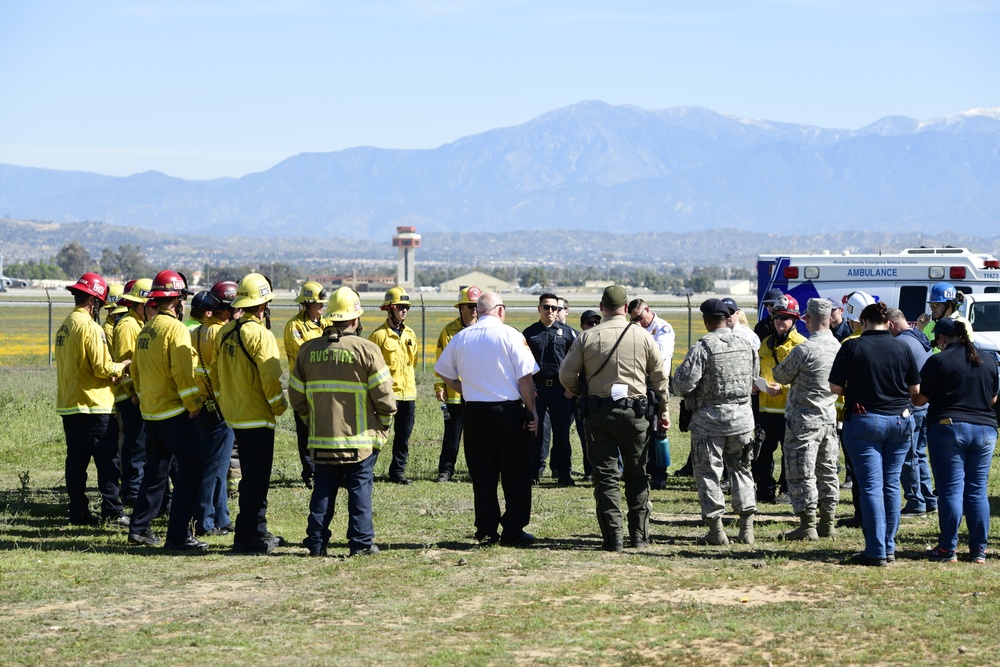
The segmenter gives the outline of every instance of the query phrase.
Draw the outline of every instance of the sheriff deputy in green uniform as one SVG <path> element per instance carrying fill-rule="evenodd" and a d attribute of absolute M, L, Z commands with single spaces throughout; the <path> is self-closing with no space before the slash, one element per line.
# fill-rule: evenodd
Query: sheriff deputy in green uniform
<path fill-rule="evenodd" d="M 620 505 L 619 478 L 624 480 L 631 547 L 644 550 L 649 544 L 649 482 L 646 474 L 647 380 L 659 400 L 658 431 L 669 429 L 668 402 L 668 380 L 663 358 L 653 337 L 626 317 L 627 294 L 622 286 L 612 285 L 605 289 L 601 301 L 602 322 L 581 334 L 567 354 L 560 368 L 559 380 L 566 389 L 586 402 L 586 437 L 587 454 L 593 466 L 594 492 L 604 551 L 620 552 L 623 548 L 623 529 Z M 581 370 L 585 375 L 586 387 L 581 388 Z M 622 468 L 619 473 L 619 456 Z"/>

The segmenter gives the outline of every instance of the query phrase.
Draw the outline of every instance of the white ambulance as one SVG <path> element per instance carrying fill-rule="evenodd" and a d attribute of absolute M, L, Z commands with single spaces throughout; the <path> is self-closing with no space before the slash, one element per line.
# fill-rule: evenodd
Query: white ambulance
<path fill-rule="evenodd" d="M 1000 293 L 1000 260 L 988 254 L 975 253 L 967 249 L 950 247 L 932 248 L 909 248 L 897 254 L 833 254 L 827 251 L 820 254 L 796 255 L 760 255 L 757 262 L 758 284 L 758 315 L 765 316 L 760 303 L 767 290 L 776 288 L 795 297 L 803 309 L 809 298 L 823 297 L 842 302 L 852 291 L 863 290 L 891 307 L 900 308 L 911 322 L 923 313 L 928 312 L 927 301 L 931 286 L 939 282 L 948 282 L 966 294 Z"/>

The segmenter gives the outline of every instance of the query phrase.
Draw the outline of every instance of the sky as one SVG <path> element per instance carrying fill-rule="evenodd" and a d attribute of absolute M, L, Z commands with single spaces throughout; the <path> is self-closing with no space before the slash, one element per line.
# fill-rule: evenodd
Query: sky
<path fill-rule="evenodd" d="M 292 155 L 365 146 L 405 149 L 433 148 L 468 135 L 524 123 L 541 114 L 588 99 L 655 109 L 694 105 L 736 116 L 855 130 L 891 114 L 926 120 L 1000 104 L 1000 5 L 997 0 L 717 0 L 285 0 L 0 0 L 0 163 L 124 176 L 155 169 L 185 179 L 236 177 L 265 170 Z"/>

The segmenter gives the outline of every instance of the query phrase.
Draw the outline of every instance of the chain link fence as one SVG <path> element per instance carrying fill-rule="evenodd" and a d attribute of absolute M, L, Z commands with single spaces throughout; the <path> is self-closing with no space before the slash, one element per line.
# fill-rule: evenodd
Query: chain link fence
<path fill-rule="evenodd" d="M 55 332 L 73 308 L 72 300 L 56 293 L 47 293 L 39 297 L 18 298 L 0 297 L 0 367 L 28 367 L 51 366 L 53 362 Z M 419 367 L 431 370 L 435 360 L 437 337 L 444 326 L 458 316 L 457 310 L 449 304 L 414 303 L 405 322 L 415 331 L 419 345 Z M 704 332 L 698 307 L 700 300 L 689 305 L 683 304 L 649 301 L 650 308 L 673 326 L 676 336 L 673 368 L 681 361 L 692 340 L 697 340 Z M 521 331 L 539 318 L 536 307 L 528 301 L 522 304 L 512 300 L 507 309 L 506 323 Z M 283 352 L 283 331 L 286 322 L 299 311 L 295 303 L 273 303 L 271 309 L 271 327 Z M 365 332 L 369 333 L 382 324 L 385 315 L 370 300 L 364 307 L 362 322 Z M 574 307 L 567 324 L 579 330 L 579 316 L 586 308 Z M 752 303 L 740 304 L 750 314 L 756 306 Z"/>

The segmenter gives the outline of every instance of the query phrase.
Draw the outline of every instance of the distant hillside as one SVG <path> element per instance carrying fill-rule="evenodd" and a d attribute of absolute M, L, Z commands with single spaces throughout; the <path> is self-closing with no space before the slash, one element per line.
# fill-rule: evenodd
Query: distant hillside
<path fill-rule="evenodd" d="M 786 236 L 726 229 L 685 233 L 657 232 L 630 234 L 563 230 L 481 233 L 426 233 L 416 255 L 417 265 L 449 267 L 504 266 L 648 267 L 653 268 L 706 265 L 754 269 L 757 254 L 823 252 L 896 252 L 904 248 L 925 245 L 952 245 L 1000 255 L 1000 237 L 977 237 L 946 233 L 935 236 L 857 232 Z M 70 240 L 79 240 L 96 258 L 104 247 L 116 248 L 123 244 L 139 244 L 154 265 L 199 266 L 208 262 L 214 265 L 263 265 L 274 262 L 284 262 L 308 272 L 336 266 L 341 268 L 394 263 L 397 255 L 388 238 L 379 241 L 321 238 L 279 238 L 184 236 L 97 223 L 62 224 L 0 219 L 0 238 L 6 263 L 51 257 Z"/>
<path fill-rule="evenodd" d="M 266 171 L 232 179 L 192 182 L 151 171 L 124 178 L 0 165 L 0 212 L 15 218 L 63 221 L 94 220 L 121 226 L 225 237 L 387 239 L 398 224 L 415 224 L 422 233 L 499 232 L 566 229 L 622 233 L 691 232 L 721 228 L 786 235 L 812 231 L 831 233 L 847 230 L 992 235 L 1000 219 L 1000 111 L 977 110 L 930 122 L 890 116 L 855 131 L 737 118 L 694 106 L 652 111 L 597 102 L 584 102 L 542 115 L 522 125 L 488 131 L 430 150 L 390 150 L 362 147 L 331 153 L 305 153 L 289 158 Z"/>

